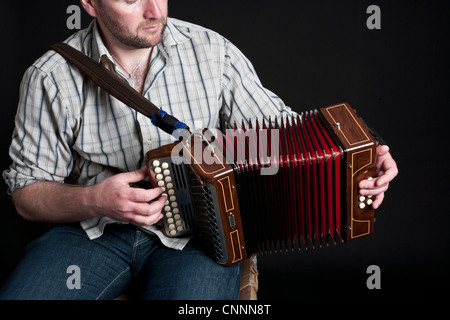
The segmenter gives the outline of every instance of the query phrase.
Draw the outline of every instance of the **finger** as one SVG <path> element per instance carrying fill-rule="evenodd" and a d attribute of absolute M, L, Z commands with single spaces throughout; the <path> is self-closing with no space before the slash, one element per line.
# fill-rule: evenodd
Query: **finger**
<path fill-rule="evenodd" d="M 165 194 L 161 194 L 161 195 L 158 199 L 154 201 L 149 204 L 147 204 L 149 212 L 161 212 L 164 206 L 167 201 L 167 195 Z"/>
<path fill-rule="evenodd" d="M 138 215 L 132 217 L 129 222 L 130 223 L 134 225 L 141 226 L 148 226 L 153 225 L 162 219 L 163 215 L 160 213 L 155 214 L 150 216 L 146 216 Z"/>
<path fill-rule="evenodd" d="M 130 188 L 129 199 L 130 201 L 140 203 L 147 203 L 155 199 L 160 196 L 163 190 L 161 188 L 157 187 L 157 188 L 148 189 L 136 188 Z"/>
<path fill-rule="evenodd" d="M 149 204 L 139 204 L 135 205 L 133 210 L 126 213 L 124 217 L 126 221 L 132 224 L 140 226 L 145 226 L 152 225 L 159 221 L 163 216 L 161 211 L 166 201 L 166 196 L 162 196 L 157 200 Z"/>
<path fill-rule="evenodd" d="M 360 182 L 358 185 L 360 189 L 372 189 L 377 188 L 377 181 L 379 178 L 379 177 L 377 178 L 371 178 L 360 181 Z"/>
<path fill-rule="evenodd" d="M 369 180 L 369 179 L 362 180 L 358 185 L 360 189 L 371 189 L 378 188 L 382 187 L 392 181 L 395 176 L 396 175 L 395 170 L 389 171 L 389 170 L 385 172 L 383 171 L 378 172 L 378 177 Z"/>
<path fill-rule="evenodd" d="M 358 185 L 361 190 L 370 189 L 368 188 L 373 188 L 374 184 L 373 180 L 370 180 L 366 179 L 361 181 L 360 182 Z"/>
<path fill-rule="evenodd" d="M 146 203 L 135 203 L 130 212 L 132 214 L 144 216 L 150 216 L 161 212 L 167 200 L 167 198 L 165 195 L 161 195 L 160 197 L 150 203 L 144 202 Z"/>
<path fill-rule="evenodd" d="M 396 167 L 391 167 L 393 168 L 389 168 L 385 171 L 381 170 L 378 174 L 379 175 L 377 178 L 369 180 L 369 179 L 362 180 L 358 185 L 360 189 L 371 189 L 383 187 L 391 182 L 395 177 L 398 173 L 398 171 Z"/>
<path fill-rule="evenodd" d="M 144 168 L 133 171 L 119 174 L 121 175 L 120 176 L 123 180 L 124 182 L 129 184 L 139 182 L 143 180 L 147 177 L 147 170 Z"/>
<path fill-rule="evenodd" d="M 379 194 L 375 197 L 374 203 L 373 201 L 372 205 L 373 209 L 378 209 L 381 204 L 382 204 L 384 197 L 384 192 Z"/>
<path fill-rule="evenodd" d="M 392 159 L 393 163 L 392 165 L 386 163 L 385 170 L 383 170 L 383 174 L 379 176 L 379 185 L 386 184 L 384 183 L 388 183 L 391 181 L 396 177 L 398 173 L 398 169 L 393 160 Z"/>
<path fill-rule="evenodd" d="M 368 188 L 360 189 L 359 193 L 362 195 L 375 195 L 375 196 L 381 193 L 386 192 L 389 186 L 389 184 L 385 184 L 381 186 L 376 186 L 376 185 L 371 188 Z"/>
<path fill-rule="evenodd" d="M 376 152 L 377 156 L 382 156 L 387 155 L 385 154 L 389 153 L 389 149 L 390 150 L 388 146 L 386 145 L 382 145 L 377 147 Z"/>

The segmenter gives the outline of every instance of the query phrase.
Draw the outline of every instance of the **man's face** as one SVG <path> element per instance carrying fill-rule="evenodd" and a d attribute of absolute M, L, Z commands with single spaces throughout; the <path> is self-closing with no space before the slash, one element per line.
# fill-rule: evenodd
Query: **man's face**
<path fill-rule="evenodd" d="M 103 31 L 107 33 L 123 45 L 134 48 L 148 48 L 156 45 L 160 42 L 167 23 L 168 9 L 168 0 L 97 0 L 98 5 L 97 10 L 97 19 Z"/>

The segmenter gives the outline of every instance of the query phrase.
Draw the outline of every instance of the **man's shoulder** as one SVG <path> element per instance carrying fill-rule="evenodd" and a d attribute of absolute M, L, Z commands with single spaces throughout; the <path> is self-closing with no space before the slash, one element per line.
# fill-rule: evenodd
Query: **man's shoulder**
<path fill-rule="evenodd" d="M 171 17 L 169 20 L 173 27 L 179 32 L 188 38 L 205 37 L 205 36 L 211 39 L 222 42 L 228 40 L 217 32 L 207 27 L 203 26 L 190 22 Z"/>
<path fill-rule="evenodd" d="M 212 31 L 212 30 L 200 25 L 190 22 L 176 18 L 171 17 L 170 16 L 169 21 L 180 30 L 188 32 L 203 32 L 208 31 L 206 32 Z"/>

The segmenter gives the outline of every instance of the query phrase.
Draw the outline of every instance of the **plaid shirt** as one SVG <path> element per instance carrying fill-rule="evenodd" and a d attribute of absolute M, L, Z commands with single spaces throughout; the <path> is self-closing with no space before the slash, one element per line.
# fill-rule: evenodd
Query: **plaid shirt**
<path fill-rule="evenodd" d="M 91 185 L 120 172 L 128 172 L 143 167 L 144 156 L 148 150 L 173 142 L 173 138 L 155 127 L 149 119 L 125 105 L 85 79 L 83 74 L 64 60 L 59 54 L 49 50 L 26 71 L 21 84 L 19 102 L 10 152 L 12 164 L 3 174 L 10 193 L 15 189 L 40 181 L 54 181 L 82 185 Z M 252 118 L 265 118 L 279 116 L 282 112 L 291 112 L 277 96 L 262 86 L 251 64 L 238 49 L 222 36 L 208 29 L 169 17 L 163 40 L 153 52 L 150 70 L 146 79 L 143 93 L 145 97 L 192 128 L 216 128 L 220 117 L 232 123 Z M 97 61 L 109 65 L 120 74 L 112 57 L 103 43 L 95 19 L 87 29 L 80 30 L 65 41 Z M 80 223 L 91 240 L 102 235 L 105 225 L 114 221 L 106 217 L 98 217 Z M 166 239 L 156 226 L 150 226 L 148 230 L 157 234 L 165 245 L 179 250 L 187 243 L 186 239 Z"/>

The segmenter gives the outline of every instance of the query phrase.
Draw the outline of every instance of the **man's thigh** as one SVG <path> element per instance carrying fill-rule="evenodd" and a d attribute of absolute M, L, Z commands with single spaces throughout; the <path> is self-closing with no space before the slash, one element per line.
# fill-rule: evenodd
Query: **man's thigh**
<path fill-rule="evenodd" d="M 131 278 L 129 264 L 126 260 L 127 254 L 123 244 L 113 244 L 114 240 L 110 237 L 103 237 L 97 240 L 89 240 L 79 224 L 71 224 L 69 225 L 57 226 L 30 244 L 22 260 L 7 281 L 0 291 L 0 299 L 84 299 L 111 299 L 119 295 L 129 283 Z"/>
<path fill-rule="evenodd" d="M 211 259 L 202 249 L 193 238 L 183 250 L 179 251 L 162 247 L 151 254 L 139 274 L 143 284 L 142 299 L 183 300 L 234 300 L 238 298 L 240 281 L 240 263 L 227 267 L 223 267 Z"/>

